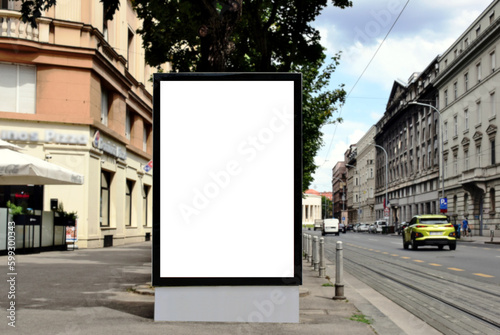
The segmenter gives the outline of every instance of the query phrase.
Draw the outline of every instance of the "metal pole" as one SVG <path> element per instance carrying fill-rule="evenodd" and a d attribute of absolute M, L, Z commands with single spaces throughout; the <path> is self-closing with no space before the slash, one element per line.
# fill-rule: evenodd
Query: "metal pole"
<path fill-rule="evenodd" d="M 336 273 L 335 292 L 335 296 L 332 298 L 335 300 L 345 300 L 344 292 L 343 277 L 343 250 L 342 241 L 337 241 L 336 246 Z"/>
<path fill-rule="evenodd" d="M 318 236 L 314 236 L 313 239 L 313 261 L 314 271 L 318 271 L 319 269 L 319 255 Z"/>
<path fill-rule="evenodd" d="M 372 143 L 375 146 L 382 149 L 384 151 L 386 160 L 385 177 L 385 200 L 387 206 L 388 200 L 388 155 L 386 150 L 382 146 Z M 388 224 L 390 225 L 391 220 L 390 213 L 389 215 L 389 220 Z"/>
<path fill-rule="evenodd" d="M 319 277 L 323 278 L 324 276 L 325 278 L 325 265 L 324 246 L 324 239 L 325 238 L 321 237 L 319 239 L 319 252 L 320 256 L 319 271 Z"/>
<path fill-rule="evenodd" d="M 429 107 L 433 109 L 438 113 L 439 117 L 439 130 L 441 133 L 441 154 L 440 152 L 441 158 L 441 166 L 442 164 L 441 170 L 441 174 L 442 194 L 442 198 L 444 198 L 444 156 L 443 152 L 444 148 L 443 147 L 444 143 L 443 136 L 443 130 L 441 112 L 437 108 L 430 104 L 422 103 L 414 101 L 408 103 L 418 105 Z"/>
<path fill-rule="evenodd" d="M 310 235 L 308 235 L 308 253 L 307 258 L 308 256 L 308 262 L 312 262 L 312 236 Z"/>

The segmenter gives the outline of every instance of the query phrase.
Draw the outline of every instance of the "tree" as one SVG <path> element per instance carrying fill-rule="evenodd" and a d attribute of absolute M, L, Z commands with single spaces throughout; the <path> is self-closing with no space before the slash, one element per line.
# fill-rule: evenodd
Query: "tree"
<path fill-rule="evenodd" d="M 296 72 L 301 72 L 303 77 L 303 184 L 303 191 L 308 189 L 313 180 L 313 175 L 318 166 L 314 162 L 314 158 L 323 144 L 321 127 L 327 123 L 342 122 L 341 117 L 332 121 L 332 117 L 337 108 L 337 104 L 342 104 L 345 100 L 346 93 L 341 84 L 339 88 L 332 90 L 327 89 L 330 79 L 338 64 L 340 59 L 340 53 L 332 58 L 332 63 L 321 69 L 324 57 L 315 63 L 311 63 L 300 66 L 293 67 L 292 70 Z"/>
<path fill-rule="evenodd" d="M 314 157 L 323 143 L 321 127 L 329 122 L 340 122 L 340 119 L 332 120 L 337 105 L 344 102 L 345 92 L 342 85 L 333 91 L 328 91 L 329 80 L 339 61 L 340 55 L 333 56 L 333 63 L 323 67 L 325 58 L 324 49 L 321 45 L 319 32 L 310 25 L 328 4 L 327 0 L 137 0 L 131 0 L 139 18 L 143 20 L 143 27 L 137 31 L 142 37 L 148 64 L 158 67 L 169 61 L 174 71 L 187 72 L 218 72 L 222 71 L 245 72 L 301 72 L 303 76 L 303 114 L 304 118 L 303 131 L 303 190 L 307 189 L 313 180 L 312 175 L 317 167 L 314 163 Z M 41 10 L 46 10 L 55 4 L 57 0 L 17 0 L 23 2 L 23 19 L 35 24 Z M 114 13 L 119 7 L 119 0 L 100 0 L 103 4 L 106 18 L 111 19 Z M 352 6 L 352 0 L 330 0 L 333 5 L 342 9 Z"/>

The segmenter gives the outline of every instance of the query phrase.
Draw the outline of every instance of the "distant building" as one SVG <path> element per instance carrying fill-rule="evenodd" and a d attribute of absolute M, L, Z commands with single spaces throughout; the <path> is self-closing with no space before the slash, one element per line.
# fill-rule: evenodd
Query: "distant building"
<path fill-rule="evenodd" d="M 304 197 L 302 200 L 302 225 L 312 225 L 316 219 L 323 219 L 322 214 L 322 199 L 319 191 L 314 190 L 310 189 L 304 192 Z"/>

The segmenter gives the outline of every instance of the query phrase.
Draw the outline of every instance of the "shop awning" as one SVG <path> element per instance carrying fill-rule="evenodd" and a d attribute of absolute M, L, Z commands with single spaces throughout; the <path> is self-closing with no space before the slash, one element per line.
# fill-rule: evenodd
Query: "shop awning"
<path fill-rule="evenodd" d="M 29 184 L 38 185 L 44 185 L 51 184 L 55 185 L 68 184 L 83 184 L 84 179 L 82 175 L 74 172 L 68 169 L 32 156 L 20 152 L 21 148 L 6 141 L 0 140 L 0 185 L 25 185 Z"/>

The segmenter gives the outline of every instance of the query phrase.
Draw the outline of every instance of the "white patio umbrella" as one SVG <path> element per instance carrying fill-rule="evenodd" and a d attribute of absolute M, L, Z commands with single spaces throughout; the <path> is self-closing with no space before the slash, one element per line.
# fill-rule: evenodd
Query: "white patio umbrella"
<path fill-rule="evenodd" d="M 22 148 L 4 141 L 0 140 L 0 185 L 25 185 L 30 184 L 39 185 L 54 184 L 52 185 L 75 184 L 83 184 L 83 175 L 74 172 L 68 169 L 32 156 L 19 152 Z"/>

